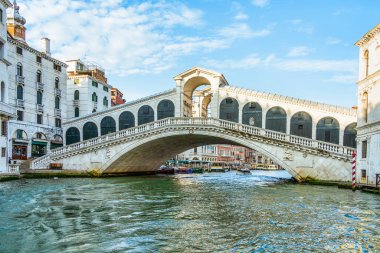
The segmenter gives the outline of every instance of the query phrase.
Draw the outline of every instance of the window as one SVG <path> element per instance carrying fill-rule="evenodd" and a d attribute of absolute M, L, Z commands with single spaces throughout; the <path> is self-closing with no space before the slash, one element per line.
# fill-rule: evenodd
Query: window
<path fill-rule="evenodd" d="M 93 102 L 97 102 L 97 96 L 95 92 L 92 94 L 92 100 Z"/>
<path fill-rule="evenodd" d="M 8 126 L 7 121 L 2 121 L 1 124 L 1 135 L 3 136 L 7 136 L 7 130 Z"/>
<path fill-rule="evenodd" d="M 17 47 L 16 50 L 17 54 L 22 55 L 23 55 L 23 49 L 19 47 Z"/>
<path fill-rule="evenodd" d="M 367 140 L 363 141 L 362 142 L 362 159 L 368 158 L 367 157 Z"/>
<path fill-rule="evenodd" d="M 60 109 L 60 98 L 59 97 L 55 97 L 55 109 Z"/>
<path fill-rule="evenodd" d="M 367 49 L 364 54 L 365 66 L 365 77 L 369 76 L 368 75 L 369 61 L 369 52 Z"/>
<path fill-rule="evenodd" d="M 39 83 L 43 82 L 42 81 L 42 76 L 41 71 L 37 71 L 36 77 L 36 81 Z"/>
<path fill-rule="evenodd" d="M 23 68 L 21 63 L 18 63 L 17 66 L 17 75 L 19 76 L 23 76 Z"/>
<path fill-rule="evenodd" d="M 17 111 L 17 120 L 19 121 L 23 121 L 23 111 Z"/>
<path fill-rule="evenodd" d="M 98 87 L 98 83 L 96 81 L 92 81 L 92 86 L 97 87 Z"/>
<path fill-rule="evenodd" d="M 115 92 L 113 91 L 111 91 L 111 95 L 114 96 L 115 96 Z"/>
<path fill-rule="evenodd" d="M 57 64 L 53 63 L 53 66 L 54 70 L 61 72 L 61 66 Z"/>
<path fill-rule="evenodd" d="M 107 92 L 109 91 L 109 90 L 107 86 L 103 86 L 103 90 Z"/>
<path fill-rule="evenodd" d="M 1 82 L 0 91 L 1 95 L 0 93 L 0 100 L 1 102 L 5 102 L 5 83 L 3 82 Z"/>
<path fill-rule="evenodd" d="M 108 101 L 107 97 L 104 97 L 103 101 L 103 105 L 107 107 L 108 105 Z"/>
<path fill-rule="evenodd" d="M 369 122 L 368 121 L 368 93 L 366 92 L 364 92 L 362 100 L 362 112 L 363 116 L 362 114 L 365 123 Z"/>
<path fill-rule="evenodd" d="M 79 117 L 79 109 L 80 108 L 76 107 L 74 113 L 75 117 Z"/>
<path fill-rule="evenodd" d="M 1 150 L 1 156 L 4 157 L 6 156 L 6 148 L 2 147 Z"/>
<path fill-rule="evenodd" d="M 18 85 L 17 88 L 17 99 L 23 100 L 23 87 L 20 85 Z"/>
<path fill-rule="evenodd" d="M 40 56 L 36 56 L 36 62 L 41 64 L 42 62 L 42 58 Z"/>
<path fill-rule="evenodd" d="M 43 124 L 42 120 L 43 122 L 43 115 L 41 114 L 37 114 L 37 124 Z"/>
<path fill-rule="evenodd" d="M 61 119 L 57 118 L 55 120 L 55 127 L 61 128 Z"/>
<path fill-rule="evenodd" d="M 366 180 L 367 176 L 366 173 L 367 175 L 366 170 L 361 170 L 361 176 L 362 180 Z"/>
<path fill-rule="evenodd" d="M 4 10 L 0 9 L 0 23 L 4 24 L 2 23 L 4 23 L 3 18 L 4 20 L 3 15 L 3 11 Z"/>
<path fill-rule="evenodd" d="M 58 89 L 59 89 L 59 79 L 57 76 L 55 79 L 55 88 Z"/>
<path fill-rule="evenodd" d="M 4 43 L 0 41 L 0 59 L 3 59 L 4 57 Z"/>
<path fill-rule="evenodd" d="M 75 90 L 74 95 L 74 100 L 79 100 L 79 90 Z"/>
<path fill-rule="evenodd" d="M 37 94 L 37 104 L 42 105 L 42 92 L 38 91 Z"/>

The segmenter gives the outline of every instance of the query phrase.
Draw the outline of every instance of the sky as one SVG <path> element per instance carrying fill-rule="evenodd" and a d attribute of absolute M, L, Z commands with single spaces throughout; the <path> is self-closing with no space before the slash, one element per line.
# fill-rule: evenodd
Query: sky
<path fill-rule="evenodd" d="M 353 44 L 380 21 L 380 0 L 257 0 L 235 1 L 213 0 L 172 1 L 84 0 L 18 0 L 21 15 L 27 19 L 27 43 L 37 49 L 41 49 L 40 38 L 45 36 L 51 39 L 52 56 L 62 61 L 79 58 L 86 61 L 95 62 L 105 68 L 109 83 L 122 91 L 127 102 L 175 87 L 174 76 L 191 68 L 197 66 L 223 73 L 230 85 L 349 107 L 356 105 L 356 84 L 358 73 L 358 48 Z"/>

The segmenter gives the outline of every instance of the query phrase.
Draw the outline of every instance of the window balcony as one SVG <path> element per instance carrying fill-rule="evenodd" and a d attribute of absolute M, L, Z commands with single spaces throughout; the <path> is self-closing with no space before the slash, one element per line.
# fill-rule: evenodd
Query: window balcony
<path fill-rule="evenodd" d="M 93 109 L 96 110 L 97 110 L 97 102 L 93 102 Z"/>
<path fill-rule="evenodd" d="M 73 107 L 79 107 L 80 105 L 79 100 L 73 100 Z"/>
<path fill-rule="evenodd" d="M 36 104 L 36 107 L 37 113 L 43 113 L 43 111 L 44 105 L 40 104 Z"/>
<path fill-rule="evenodd" d="M 20 108 L 24 108 L 24 100 L 22 99 L 16 99 L 16 106 Z"/>
<path fill-rule="evenodd" d="M 37 91 L 43 91 L 44 89 L 44 84 L 40 82 L 36 82 L 36 87 Z"/>
<path fill-rule="evenodd" d="M 55 113 L 55 117 L 56 117 L 60 118 L 61 116 L 61 109 L 59 109 L 55 108 L 54 113 Z"/>
<path fill-rule="evenodd" d="M 25 77 L 23 76 L 16 75 L 16 83 L 21 85 L 25 85 Z"/>
<path fill-rule="evenodd" d="M 59 89 L 55 88 L 55 96 L 61 97 L 61 94 L 63 92 Z"/>

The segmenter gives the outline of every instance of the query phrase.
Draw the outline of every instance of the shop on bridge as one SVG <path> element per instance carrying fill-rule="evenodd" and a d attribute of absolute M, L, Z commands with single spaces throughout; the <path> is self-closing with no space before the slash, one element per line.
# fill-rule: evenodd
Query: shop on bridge
<path fill-rule="evenodd" d="M 50 148 L 51 150 L 62 147 L 63 145 L 63 140 L 62 136 L 58 135 L 55 135 L 51 141 L 50 144 Z"/>
<path fill-rule="evenodd" d="M 31 152 L 32 157 L 40 157 L 46 154 L 48 141 L 45 135 L 41 133 L 36 133 L 33 137 L 32 139 Z"/>
<path fill-rule="evenodd" d="M 12 159 L 17 160 L 27 160 L 27 156 L 28 144 L 29 142 L 28 137 L 25 131 L 19 129 L 13 134 L 12 139 Z"/>

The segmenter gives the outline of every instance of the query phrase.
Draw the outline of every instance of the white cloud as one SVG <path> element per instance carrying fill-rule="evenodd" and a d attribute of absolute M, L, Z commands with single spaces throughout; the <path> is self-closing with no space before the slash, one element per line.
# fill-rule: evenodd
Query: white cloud
<path fill-rule="evenodd" d="M 242 59 L 236 59 L 216 60 L 206 60 L 205 63 L 208 66 L 218 69 L 251 69 L 259 65 L 262 61 L 262 60 L 258 55 L 254 54 L 249 56 Z"/>
<path fill-rule="evenodd" d="M 139 2 L 138 4 L 125 6 L 122 0 L 111 0 L 107 1 L 97 0 L 90 1 L 82 0 L 26 0 L 21 3 L 20 13 L 27 19 L 27 39 L 29 44 L 36 49 L 40 48 L 40 38 L 44 36 L 51 38 L 53 56 L 61 60 L 82 58 L 86 55 L 86 60 L 97 62 L 106 69 L 108 75 L 112 74 L 120 76 L 135 73 L 157 73 L 172 67 L 181 56 L 199 51 L 210 51 L 227 47 L 229 43 L 221 38 L 207 37 L 202 38 L 181 36 L 174 32 L 174 28 L 181 27 L 193 28 L 202 25 L 202 12 L 179 2 L 171 3 L 165 1 L 149 2 Z"/>
<path fill-rule="evenodd" d="M 303 20 L 299 19 L 294 19 L 289 22 L 294 26 L 294 30 L 301 33 L 309 34 L 313 34 L 314 30 L 314 26 L 310 25 L 311 24 L 306 24 Z"/>
<path fill-rule="evenodd" d="M 269 4 L 269 0 L 252 0 L 251 3 L 256 6 L 261 7 L 263 7 Z"/>
<path fill-rule="evenodd" d="M 342 42 L 340 39 L 334 37 L 330 37 L 326 39 L 326 44 L 329 45 L 334 45 L 338 44 Z"/>
<path fill-rule="evenodd" d="M 247 15 L 244 13 L 241 12 L 237 13 L 234 17 L 234 19 L 239 21 L 248 19 L 248 15 Z"/>
<path fill-rule="evenodd" d="M 257 37 L 263 37 L 268 35 L 272 32 L 271 31 L 267 29 L 263 29 L 255 31 L 251 29 L 249 25 L 245 23 L 236 23 L 222 29 L 219 32 L 220 35 L 225 37 L 228 39 L 248 38 Z"/>
<path fill-rule="evenodd" d="M 295 47 L 291 48 L 287 55 L 287 56 L 292 57 L 297 57 L 309 55 L 309 54 L 314 50 L 310 48 L 305 46 L 297 46 L 299 47 Z"/>
<path fill-rule="evenodd" d="M 326 81 L 340 83 L 349 83 L 351 84 L 356 82 L 358 77 L 357 76 L 356 74 L 337 74 L 339 75 L 335 75 L 331 78 Z"/>

